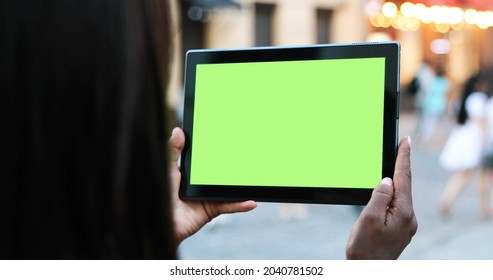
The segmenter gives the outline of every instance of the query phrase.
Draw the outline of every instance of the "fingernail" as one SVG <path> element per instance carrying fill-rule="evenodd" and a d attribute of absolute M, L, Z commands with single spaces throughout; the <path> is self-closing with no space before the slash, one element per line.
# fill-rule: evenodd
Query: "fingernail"
<path fill-rule="evenodd" d="M 392 184 L 392 179 L 391 179 L 387 177 L 386 177 L 382 179 L 380 183 L 383 184 L 385 184 L 391 186 Z"/>
<path fill-rule="evenodd" d="M 411 146 L 411 141 L 412 143 L 411 139 L 410 135 L 409 137 L 408 135 L 406 138 L 409 145 Z"/>
<path fill-rule="evenodd" d="M 172 131 L 171 137 L 172 136 L 174 136 L 178 131 L 178 127 L 175 127 Z"/>

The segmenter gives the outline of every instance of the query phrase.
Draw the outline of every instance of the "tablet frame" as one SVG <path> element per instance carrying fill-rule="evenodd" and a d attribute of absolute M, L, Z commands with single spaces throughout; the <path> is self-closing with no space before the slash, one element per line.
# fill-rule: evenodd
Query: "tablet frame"
<path fill-rule="evenodd" d="M 185 67 L 183 128 L 186 140 L 180 163 L 181 177 L 179 196 L 183 199 L 192 199 L 226 201 L 237 201 L 252 200 L 266 202 L 308 203 L 329 204 L 364 205 L 370 199 L 373 188 L 369 189 L 361 188 L 311 187 L 227 186 L 199 185 L 190 185 L 190 170 L 191 162 L 193 126 L 194 100 L 196 64 L 247 62 L 290 61 L 303 60 L 334 59 L 380 57 L 385 57 L 385 77 L 382 167 L 382 177 L 393 177 L 398 139 L 400 76 L 400 45 L 398 41 L 385 42 L 340 44 L 330 44 L 289 47 L 261 47 L 241 49 L 216 49 L 192 50 L 187 52 Z"/>

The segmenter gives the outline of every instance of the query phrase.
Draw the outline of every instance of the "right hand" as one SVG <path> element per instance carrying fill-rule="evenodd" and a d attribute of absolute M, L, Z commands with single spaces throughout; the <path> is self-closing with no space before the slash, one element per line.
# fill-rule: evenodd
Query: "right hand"
<path fill-rule="evenodd" d="M 384 178 L 379 185 L 373 192 L 369 202 L 354 225 L 350 234 L 346 249 L 346 255 L 347 259 L 397 259 L 405 248 L 411 241 L 417 230 L 417 222 L 413 207 L 411 187 L 412 183 L 410 160 L 410 140 L 409 136 L 400 141 L 397 156 L 393 180 L 389 178 Z"/>

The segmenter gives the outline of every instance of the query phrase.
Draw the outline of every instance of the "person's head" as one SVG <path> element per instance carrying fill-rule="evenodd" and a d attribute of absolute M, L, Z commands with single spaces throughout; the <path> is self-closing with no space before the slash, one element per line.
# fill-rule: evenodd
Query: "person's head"
<path fill-rule="evenodd" d="M 0 258 L 14 259 L 67 258 L 71 259 L 130 258 L 175 258 L 175 250 L 172 235 L 167 170 L 165 93 L 169 53 L 169 0 L 95 0 L 77 1 L 73 0 L 43 1 L 1 1 L 0 8 L 1 27 L 0 32 L 0 109 L 5 116 L 2 120 L 3 136 L 1 157 L 3 178 L 0 199 L 0 218 L 2 225 L 0 232 Z"/>
<path fill-rule="evenodd" d="M 488 83 L 485 78 L 484 76 L 480 79 L 479 79 L 475 86 L 474 91 L 479 92 L 481 92 L 486 93 L 488 90 Z"/>
<path fill-rule="evenodd" d="M 436 71 L 436 76 L 439 77 L 445 77 L 445 68 L 442 66 L 437 66 Z"/>

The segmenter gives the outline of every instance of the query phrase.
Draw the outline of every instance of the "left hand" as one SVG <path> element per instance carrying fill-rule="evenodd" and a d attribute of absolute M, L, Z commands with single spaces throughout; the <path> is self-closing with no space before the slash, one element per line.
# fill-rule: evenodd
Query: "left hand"
<path fill-rule="evenodd" d="M 171 157 L 170 168 L 170 178 L 172 197 L 172 206 L 175 237 L 175 242 L 177 247 L 186 238 L 194 234 L 210 221 L 221 214 L 241 212 L 246 212 L 254 209 L 257 205 L 255 201 L 233 202 L 199 201 L 185 200 L 181 200 L 178 195 L 181 178 L 181 174 L 178 165 L 178 161 L 185 144 L 185 136 L 183 132 L 180 128 L 174 128 L 171 137 L 169 141 Z"/>

